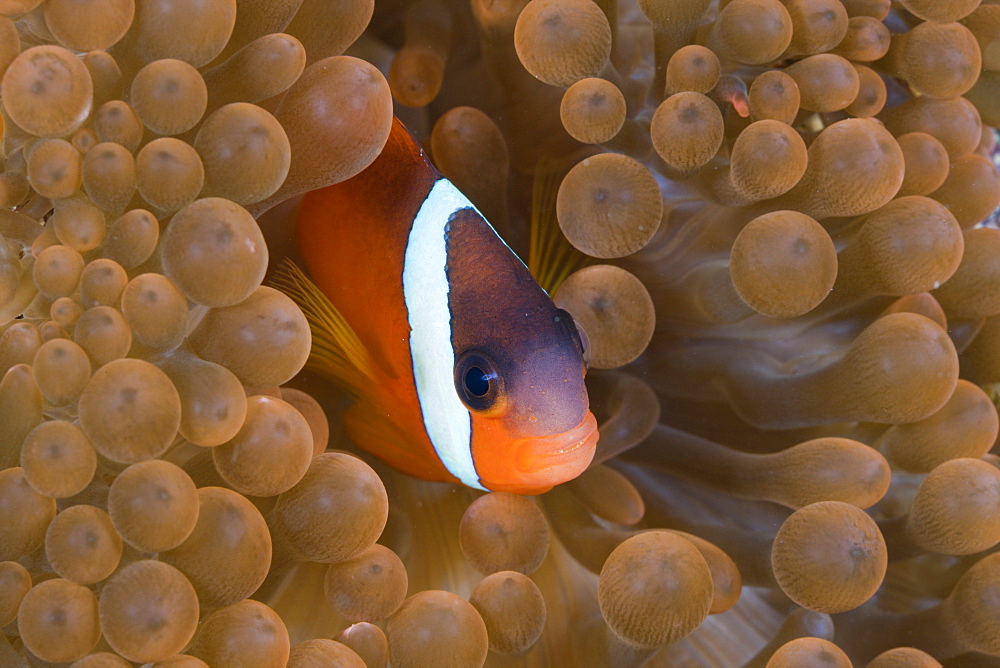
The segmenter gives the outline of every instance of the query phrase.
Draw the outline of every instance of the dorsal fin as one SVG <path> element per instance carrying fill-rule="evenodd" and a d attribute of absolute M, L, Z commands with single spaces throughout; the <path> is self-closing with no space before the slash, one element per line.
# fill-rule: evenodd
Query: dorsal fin
<path fill-rule="evenodd" d="M 433 181 L 440 176 L 423 150 L 399 119 L 394 117 L 390 134 L 379 156 L 363 171 L 333 188 L 342 187 L 365 192 L 378 192 L 385 193 L 387 184 L 411 179 L 414 173 L 431 173 Z"/>
<path fill-rule="evenodd" d="M 411 163 L 424 163 L 433 168 L 428 157 L 423 150 L 403 124 L 398 118 L 394 117 L 391 132 L 384 148 L 378 159 L 387 159 L 399 164 Z"/>

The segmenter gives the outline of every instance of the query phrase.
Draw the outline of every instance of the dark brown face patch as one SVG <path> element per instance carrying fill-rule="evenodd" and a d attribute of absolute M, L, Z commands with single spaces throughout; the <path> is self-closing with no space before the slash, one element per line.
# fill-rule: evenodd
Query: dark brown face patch
<path fill-rule="evenodd" d="M 470 349 L 485 354 L 496 363 L 505 387 L 507 411 L 501 418 L 510 431 L 524 437 L 562 433 L 578 425 L 589 410 L 583 377 L 584 368 L 574 324 L 565 313 L 558 310 L 549 297 L 537 284 L 528 270 L 474 209 L 467 208 L 454 213 L 447 229 L 447 268 L 453 349 L 457 360 Z"/>

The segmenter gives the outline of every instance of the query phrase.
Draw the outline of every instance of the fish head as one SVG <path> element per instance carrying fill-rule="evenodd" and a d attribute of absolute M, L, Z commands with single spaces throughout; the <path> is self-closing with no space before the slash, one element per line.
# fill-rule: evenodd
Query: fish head
<path fill-rule="evenodd" d="M 457 357 L 454 374 L 456 391 L 470 412 L 472 429 L 471 445 L 473 458 L 482 485 L 490 490 L 530 494 L 540 493 L 580 475 L 592 462 L 598 438 L 597 422 L 591 411 L 584 379 L 586 369 L 584 344 L 570 314 L 553 306 L 524 315 L 511 330 L 517 334 L 507 336 L 501 331 L 483 341 L 477 348 L 466 350 Z"/>

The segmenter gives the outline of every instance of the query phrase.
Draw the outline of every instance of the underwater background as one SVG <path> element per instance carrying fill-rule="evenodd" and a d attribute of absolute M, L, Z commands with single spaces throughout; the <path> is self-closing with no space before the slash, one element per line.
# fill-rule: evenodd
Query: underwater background
<path fill-rule="evenodd" d="M 31 666 L 992 666 L 1000 656 L 1000 460 L 996 446 L 1000 389 L 1000 152 L 1000 2 L 986 0 L 202 0 L 0 0 L 0 98 L 3 131 L 0 218 L 0 666 Z M 590 401 L 601 431 L 594 464 L 580 477 L 537 497 L 479 491 L 402 475 L 348 440 L 340 419 L 351 399 L 307 367 L 312 337 L 304 314 L 270 279 L 285 259 L 298 260 L 293 227 L 298 195 L 355 176 L 376 159 L 396 115 L 441 171 L 464 192 L 587 334 Z"/>

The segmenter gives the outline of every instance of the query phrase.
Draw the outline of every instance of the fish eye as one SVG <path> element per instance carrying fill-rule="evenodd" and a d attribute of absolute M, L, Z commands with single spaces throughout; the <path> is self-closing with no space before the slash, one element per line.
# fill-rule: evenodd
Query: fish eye
<path fill-rule="evenodd" d="M 455 366 L 455 383 L 459 396 L 463 402 L 470 410 L 479 411 L 489 411 L 496 407 L 498 400 L 502 397 L 503 385 L 503 380 L 497 364 L 486 355 L 478 351 L 467 351 L 460 356 Z"/>
<path fill-rule="evenodd" d="M 478 397 L 484 396 L 489 392 L 491 376 L 480 367 L 472 366 L 466 373 L 464 381 L 466 390 L 472 395 Z"/>

